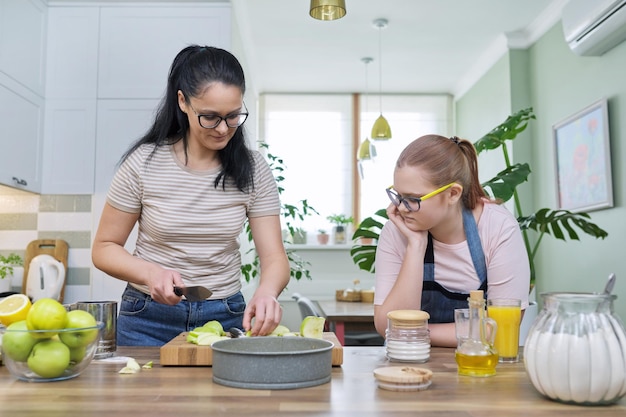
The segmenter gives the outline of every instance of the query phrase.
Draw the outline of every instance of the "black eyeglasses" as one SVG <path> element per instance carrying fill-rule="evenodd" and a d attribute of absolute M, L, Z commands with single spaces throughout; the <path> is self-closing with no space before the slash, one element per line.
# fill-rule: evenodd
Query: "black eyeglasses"
<path fill-rule="evenodd" d="M 386 189 L 387 194 L 392 203 L 397 207 L 401 204 L 404 204 L 408 211 L 412 212 L 416 212 L 420 210 L 421 206 L 421 202 L 438 194 L 444 191 L 453 186 L 455 182 L 451 183 L 437 189 L 436 190 L 421 197 L 403 197 L 393 190 L 393 185 Z"/>
<path fill-rule="evenodd" d="M 249 114 L 246 106 L 244 102 L 243 105 L 246 111 L 244 112 L 230 114 L 225 116 L 221 116 L 216 114 L 200 114 L 190 105 L 190 106 L 198 118 L 199 125 L 204 128 L 208 129 L 212 129 L 218 127 L 223 120 L 229 128 L 236 128 L 242 125 L 246 121 Z"/>

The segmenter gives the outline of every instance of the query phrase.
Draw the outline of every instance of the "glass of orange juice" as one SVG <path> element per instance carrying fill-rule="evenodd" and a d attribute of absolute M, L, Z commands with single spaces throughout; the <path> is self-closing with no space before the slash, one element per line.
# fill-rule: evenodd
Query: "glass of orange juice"
<path fill-rule="evenodd" d="M 519 348 L 519 333 L 521 318 L 521 300 L 517 299 L 488 299 L 487 304 L 488 316 L 497 322 L 497 327 L 494 345 L 499 354 L 499 362 L 506 363 L 511 363 L 518 362 L 519 358 L 518 352 Z"/>

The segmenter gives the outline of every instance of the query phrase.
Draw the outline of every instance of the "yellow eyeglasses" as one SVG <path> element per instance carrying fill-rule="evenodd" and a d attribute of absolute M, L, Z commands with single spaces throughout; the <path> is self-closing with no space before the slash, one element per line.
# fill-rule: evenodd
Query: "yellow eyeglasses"
<path fill-rule="evenodd" d="M 386 190 L 388 196 L 392 203 L 397 207 L 402 203 L 404 204 L 407 209 L 411 212 L 416 212 L 420 210 L 421 206 L 421 202 L 438 194 L 448 189 L 453 186 L 456 182 L 452 182 L 429 193 L 421 197 L 403 197 L 393 190 L 393 186 L 388 187 Z"/>

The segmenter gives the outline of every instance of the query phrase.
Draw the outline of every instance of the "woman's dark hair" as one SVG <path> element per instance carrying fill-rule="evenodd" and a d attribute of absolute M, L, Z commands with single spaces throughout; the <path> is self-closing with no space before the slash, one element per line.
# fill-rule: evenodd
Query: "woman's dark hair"
<path fill-rule="evenodd" d="M 178 90 L 182 92 L 187 102 L 190 97 L 195 97 L 209 84 L 216 82 L 238 87 L 243 95 L 245 91 L 245 79 L 243 69 L 234 55 L 223 49 L 207 46 L 191 45 L 180 51 L 175 58 L 170 69 L 165 94 L 160 103 L 152 125 L 144 135 L 133 144 L 121 158 L 120 163 L 143 144 L 155 144 L 154 151 L 159 146 L 170 145 L 182 139 L 186 158 L 188 147 L 187 133 L 189 129 L 189 122 L 186 114 L 180 110 L 178 103 Z M 221 182 L 224 189 L 226 178 L 232 178 L 240 191 L 247 191 L 252 184 L 253 168 L 253 157 L 245 142 L 243 125 L 238 127 L 234 135 L 225 148 L 218 152 L 222 169 L 215 181 L 215 188 Z"/>
<path fill-rule="evenodd" d="M 411 142 L 402 152 L 397 160 L 396 167 L 400 168 L 404 166 L 423 168 L 429 175 L 429 180 L 433 185 L 440 187 L 455 181 L 463 186 L 462 199 L 463 205 L 469 209 L 473 209 L 482 198 L 488 198 L 487 194 L 480 184 L 478 173 L 478 163 L 476 151 L 472 143 L 466 140 L 456 137 L 448 138 L 437 135 L 425 135 Z"/>

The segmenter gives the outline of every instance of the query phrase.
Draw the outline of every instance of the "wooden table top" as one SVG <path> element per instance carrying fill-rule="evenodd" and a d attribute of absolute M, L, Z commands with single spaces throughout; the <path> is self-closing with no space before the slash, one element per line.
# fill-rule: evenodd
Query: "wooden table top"
<path fill-rule="evenodd" d="M 159 366 L 159 348 L 120 348 L 118 362 L 94 361 L 78 378 L 50 383 L 31 383 L 15 380 L 4 366 L 0 367 L 0 415 L 9 417 L 65 417 L 70 415 L 111 417 L 208 416 L 222 415 L 235 416 L 253 415 L 257 417 L 282 415 L 295 416 L 400 416 L 429 415 L 442 417 L 559 416 L 626 416 L 626 397 L 613 406 L 589 407 L 563 404 L 546 399 L 535 390 L 526 374 L 522 363 L 498 365 L 496 377 L 478 378 L 458 376 L 454 359 L 454 349 L 433 348 L 429 363 L 415 365 L 433 370 L 433 384 L 427 390 L 418 392 L 395 392 L 378 389 L 372 370 L 382 366 L 402 365 L 387 362 L 384 347 L 344 347 L 344 365 L 332 369 L 332 382 L 315 387 L 292 390 L 250 390 L 227 387 L 212 383 L 212 367 L 171 367 Z M 154 367 L 135 374 L 125 375 L 117 373 L 124 365 L 123 356 L 134 357 L 141 364 L 153 359 Z"/>
<path fill-rule="evenodd" d="M 317 302 L 325 317 L 330 321 L 373 322 L 374 318 L 374 307 L 372 303 L 355 302 L 351 302 L 331 300 L 318 300 Z"/>

